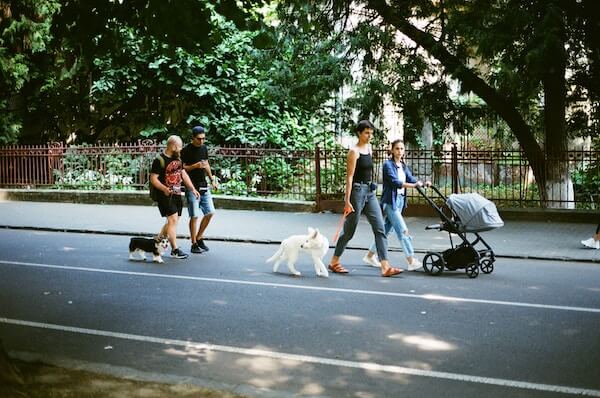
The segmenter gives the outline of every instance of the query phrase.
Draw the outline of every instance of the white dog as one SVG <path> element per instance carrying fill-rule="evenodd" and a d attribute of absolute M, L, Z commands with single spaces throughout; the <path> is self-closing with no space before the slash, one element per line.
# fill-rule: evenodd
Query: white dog
<path fill-rule="evenodd" d="M 266 261 L 267 263 L 275 261 L 273 268 L 273 272 L 277 272 L 280 262 L 286 259 L 289 270 L 292 274 L 298 276 L 302 274 L 295 269 L 295 264 L 301 250 L 307 252 L 311 255 L 317 276 L 329 277 L 328 272 L 322 260 L 329 248 L 329 242 L 327 238 L 320 233 L 318 229 L 308 227 L 308 235 L 294 235 L 289 237 L 282 242 L 277 252 L 270 258 Z"/>

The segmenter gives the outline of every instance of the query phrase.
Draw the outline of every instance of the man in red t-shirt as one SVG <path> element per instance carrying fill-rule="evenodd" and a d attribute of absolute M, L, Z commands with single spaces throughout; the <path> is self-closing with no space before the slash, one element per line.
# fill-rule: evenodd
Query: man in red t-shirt
<path fill-rule="evenodd" d="M 160 234 L 168 237 L 172 249 L 171 256 L 175 258 L 183 259 L 189 256 L 177 246 L 176 237 L 176 231 L 178 222 L 182 212 L 183 203 L 182 198 L 184 192 L 182 189 L 182 183 L 192 192 L 195 197 L 199 197 L 199 193 L 194 187 L 180 160 L 180 155 L 183 145 L 181 138 L 175 135 L 171 135 L 167 140 L 167 146 L 163 153 L 160 154 L 162 161 L 158 158 L 153 161 L 150 176 L 150 183 L 159 191 L 157 201 L 158 206 L 161 216 L 166 217 L 166 223 L 162 228 Z"/>

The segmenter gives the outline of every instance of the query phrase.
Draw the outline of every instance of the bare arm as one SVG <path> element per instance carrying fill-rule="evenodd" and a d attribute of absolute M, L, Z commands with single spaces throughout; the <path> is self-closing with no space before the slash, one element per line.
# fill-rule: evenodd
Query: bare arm
<path fill-rule="evenodd" d="M 423 183 L 420 181 L 418 181 L 414 183 L 406 183 L 408 182 L 403 183 L 402 187 L 405 188 L 415 188 L 417 186 L 423 186 Z"/>
<path fill-rule="evenodd" d="M 212 173 L 208 159 L 206 162 L 206 168 L 205 166 L 206 173 L 208 176 L 211 182 L 212 187 L 215 189 L 217 188 L 217 183 L 215 177 Z"/>
<path fill-rule="evenodd" d="M 198 161 L 198 162 L 191 164 L 184 164 L 183 167 L 187 173 L 197 168 L 201 168 L 201 161 Z"/>
<path fill-rule="evenodd" d="M 150 182 L 154 187 L 162 192 L 167 196 L 171 194 L 171 192 L 168 187 L 161 183 L 159 179 L 159 175 L 151 172 L 150 177 Z"/>
<path fill-rule="evenodd" d="M 430 181 L 426 181 L 425 184 L 421 181 L 416 179 L 412 174 L 412 172 L 408 166 L 403 166 L 405 171 L 406 176 L 406 180 L 401 187 L 406 188 L 414 188 L 418 186 L 422 186 L 424 185 L 429 186 L 431 185 Z"/>
<path fill-rule="evenodd" d="M 189 190 L 193 192 L 196 197 L 200 196 L 199 195 L 199 193 L 195 188 L 184 168 L 181 173 L 184 184 Z"/>
<path fill-rule="evenodd" d="M 206 160 L 205 167 L 204 166 L 206 174 L 209 178 L 212 181 L 214 177 L 212 174 L 212 169 L 211 171 L 210 165 L 208 160 Z"/>

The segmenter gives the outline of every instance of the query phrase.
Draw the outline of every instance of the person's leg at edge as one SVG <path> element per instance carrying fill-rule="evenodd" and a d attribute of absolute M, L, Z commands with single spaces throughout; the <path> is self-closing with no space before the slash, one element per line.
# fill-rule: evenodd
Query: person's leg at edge
<path fill-rule="evenodd" d="M 594 249 L 600 249 L 600 225 L 599 223 L 595 234 L 593 234 L 591 238 L 584 240 L 580 241 L 582 242 L 580 243 L 586 247 Z"/>
<path fill-rule="evenodd" d="M 367 198 L 365 206 L 363 211 L 367 218 L 371 226 L 375 239 L 378 257 L 381 263 L 381 272 L 384 277 L 390 274 L 390 273 L 395 274 L 402 272 L 401 270 L 390 266 L 387 256 L 387 239 L 384 230 L 384 225 L 382 213 L 374 192 L 370 192 Z"/>

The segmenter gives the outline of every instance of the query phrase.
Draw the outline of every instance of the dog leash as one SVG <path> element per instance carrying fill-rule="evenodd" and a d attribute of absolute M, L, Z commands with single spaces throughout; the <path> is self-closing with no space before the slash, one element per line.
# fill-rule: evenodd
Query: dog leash
<path fill-rule="evenodd" d="M 339 235 L 344 224 L 346 218 L 349 213 L 350 215 L 350 211 L 344 211 L 344 212 L 338 224 L 336 232 L 333 238 L 333 243 L 334 245 L 337 241 L 339 237 Z"/>

